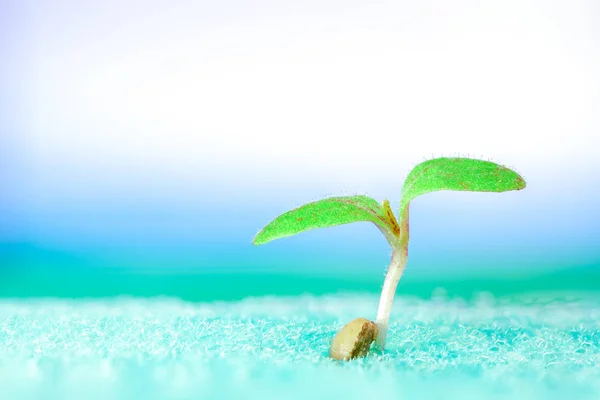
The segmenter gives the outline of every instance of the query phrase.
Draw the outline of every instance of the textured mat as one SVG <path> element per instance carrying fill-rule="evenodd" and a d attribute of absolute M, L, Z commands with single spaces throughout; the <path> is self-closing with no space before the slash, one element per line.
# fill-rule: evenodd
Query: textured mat
<path fill-rule="evenodd" d="M 269 399 L 415 399 L 495 399 L 600 399 L 600 300 L 591 298 L 532 297 L 500 301 L 484 296 L 470 303 L 438 297 L 426 301 L 399 297 L 394 305 L 386 352 L 347 363 L 338 363 L 327 358 L 329 341 L 341 326 L 355 317 L 374 318 L 378 297 L 370 295 L 340 294 L 335 296 L 317 297 L 257 298 L 234 302 L 193 304 L 167 298 L 145 299 L 1 301 L 0 306 L 0 399 Z"/>

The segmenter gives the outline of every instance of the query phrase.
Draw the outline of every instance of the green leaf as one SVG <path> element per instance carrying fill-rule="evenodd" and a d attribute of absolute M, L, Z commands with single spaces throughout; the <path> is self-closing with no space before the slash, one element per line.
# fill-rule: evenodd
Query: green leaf
<path fill-rule="evenodd" d="M 328 227 L 362 221 L 370 221 L 387 231 L 391 230 L 383 207 L 375 200 L 367 196 L 350 196 L 332 197 L 309 203 L 280 215 L 263 228 L 255 237 L 253 242 L 256 246 L 273 240 L 294 235 L 307 230 Z"/>
<path fill-rule="evenodd" d="M 516 190 L 520 190 L 526 187 L 524 179 L 516 172 L 504 166 L 488 161 L 466 158 L 436 158 L 417 165 L 409 174 L 404 183 L 400 208 L 401 218 L 405 215 L 409 202 L 418 196 L 431 192 L 444 190 L 484 192 L 500 192 Z"/>

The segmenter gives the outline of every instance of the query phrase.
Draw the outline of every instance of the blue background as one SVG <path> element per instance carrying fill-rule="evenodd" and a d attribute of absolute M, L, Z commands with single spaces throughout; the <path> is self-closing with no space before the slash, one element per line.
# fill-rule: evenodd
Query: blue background
<path fill-rule="evenodd" d="M 599 162 L 600 50 L 594 2 L 505 2 L 501 4 L 380 2 L 369 6 L 358 2 L 304 2 L 298 5 L 252 2 L 99 3 L 2 2 L 0 13 L 0 296 L 172 295 L 205 300 L 267 294 L 353 290 L 378 291 L 390 256 L 388 245 L 373 225 L 362 223 L 317 230 L 256 247 L 250 243 L 257 231 L 279 213 L 324 196 L 362 193 L 398 206 L 403 179 L 414 165 L 434 156 L 462 155 L 490 159 L 515 168 L 529 183 L 524 191 L 498 194 L 442 192 L 420 197 L 412 203 L 410 256 L 401 291 L 426 295 L 439 286 L 464 294 L 482 290 L 497 292 L 534 290 L 596 290 L 600 259 Z"/>

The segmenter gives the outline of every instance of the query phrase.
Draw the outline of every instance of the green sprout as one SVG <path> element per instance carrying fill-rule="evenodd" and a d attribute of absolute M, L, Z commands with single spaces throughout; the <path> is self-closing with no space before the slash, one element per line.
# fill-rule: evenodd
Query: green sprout
<path fill-rule="evenodd" d="M 332 197 L 309 203 L 278 216 L 257 233 L 253 241 L 254 245 L 262 245 L 273 240 L 294 235 L 308 230 L 364 221 L 372 222 L 382 233 L 392 248 L 392 258 L 384 281 L 375 323 L 376 335 L 375 344 L 383 351 L 385 343 L 391 309 L 396 288 L 405 268 L 408 256 L 409 230 L 409 203 L 418 196 L 437 191 L 503 192 L 524 189 L 527 183 L 519 174 L 504 166 L 488 161 L 466 158 L 454 157 L 450 158 L 442 157 L 423 162 L 414 167 L 404 181 L 398 220 L 391 209 L 389 201 L 385 200 L 381 203 L 365 195 Z"/>

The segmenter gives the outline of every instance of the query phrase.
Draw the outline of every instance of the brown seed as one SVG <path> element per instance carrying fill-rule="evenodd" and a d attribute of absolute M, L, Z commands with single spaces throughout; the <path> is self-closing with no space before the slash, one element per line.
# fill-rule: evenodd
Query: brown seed
<path fill-rule="evenodd" d="M 346 325 L 335 335 L 331 343 L 329 355 L 332 358 L 338 360 L 348 360 L 366 356 L 368 352 L 372 342 L 376 339 L 378 331 L 375 323 L 364 318 L 357 318 Z"/>

